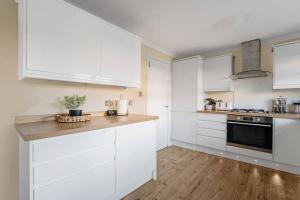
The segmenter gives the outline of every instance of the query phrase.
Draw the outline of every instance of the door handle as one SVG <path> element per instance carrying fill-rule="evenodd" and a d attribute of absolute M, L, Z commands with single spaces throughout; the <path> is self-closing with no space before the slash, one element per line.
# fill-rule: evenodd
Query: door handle
<path fill-rule="evenodd" d="M 169 108 L 169 106 L 164 106 L 165 108 Z"/>

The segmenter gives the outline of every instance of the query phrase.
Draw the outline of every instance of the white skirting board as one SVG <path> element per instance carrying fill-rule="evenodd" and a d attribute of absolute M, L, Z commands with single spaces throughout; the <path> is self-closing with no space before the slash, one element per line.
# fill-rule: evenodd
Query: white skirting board
<path fill-rule="evenodd" d="M 293 166 L 280 163 L 274 161 L 257 158 L 255 157 L 247 156 L 240 154 L 230 152 L 226 151 L 222 151 L 202 146 L 190 144 L 178 141 L 171 140 L 172 145 L 192 150 L 209 154 L 223 157 L 248 163 L 273 169 L 291 173 L 298 175 L 300 175 L 300 167 Z"/>

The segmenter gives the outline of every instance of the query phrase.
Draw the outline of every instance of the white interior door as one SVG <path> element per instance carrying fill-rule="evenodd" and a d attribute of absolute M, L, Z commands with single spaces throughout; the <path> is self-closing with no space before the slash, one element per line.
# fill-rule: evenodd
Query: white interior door
<path fill-rule="evenodd" d="M 157 123 L 157 150 L 163 149 L 168 146 L 169 142 L 169 132 L 170 120 L 169 122 L 170 116 L 170 63 L 151 58 L 149 60 L 149 65 L 148 88 L 148 114 L 151 115 L 159 116 L 159 119 Z"/>

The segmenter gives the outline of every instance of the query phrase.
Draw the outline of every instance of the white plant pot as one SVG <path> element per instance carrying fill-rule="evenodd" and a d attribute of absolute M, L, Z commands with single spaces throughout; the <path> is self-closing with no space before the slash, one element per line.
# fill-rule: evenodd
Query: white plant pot
<path fill-rule="evenodd" d="M 213 105 L 205 105 L 205 110 L 212 110 L 213 109 Z"/>

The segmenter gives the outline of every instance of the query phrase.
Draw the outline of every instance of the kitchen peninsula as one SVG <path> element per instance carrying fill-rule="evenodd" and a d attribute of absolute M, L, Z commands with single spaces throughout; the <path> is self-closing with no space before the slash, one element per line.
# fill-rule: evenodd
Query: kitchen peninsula
<path fill-rule="evenodd" d="M 39 199 L 48 200 L 52 199 L 61 200 L 69 199 L 76 200 L 87 199 L 91 200 L 102 199 L 120 199 L 145 183 L 152 179 L 156 179 L 156 121 L 158 117 L 152 116 L 132 114 L 128 116 L 100 117 L 93 117 L 90 122 L 82 123 L 59 123 L 52 121 L 34 122 L 15 125 L 20 135 L 19 143 L 20 159 L 20 178 L 21 184 L 20 193 L 21 199 L 28 200 Z"/>

